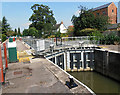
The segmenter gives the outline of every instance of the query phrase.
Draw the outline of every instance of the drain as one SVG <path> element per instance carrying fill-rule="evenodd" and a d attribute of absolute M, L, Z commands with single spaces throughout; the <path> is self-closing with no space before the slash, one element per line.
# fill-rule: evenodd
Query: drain
<path fill-rule="evenodd" d="M 16 71 L 15 70 L 14 75 L 22 74 L 22 71 Z"/>

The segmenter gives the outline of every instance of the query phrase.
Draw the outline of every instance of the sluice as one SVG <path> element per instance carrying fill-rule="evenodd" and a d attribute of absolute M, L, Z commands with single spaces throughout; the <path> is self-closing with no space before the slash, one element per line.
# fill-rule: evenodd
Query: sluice
<path fill-rule="evenodd" d="M 94 68 L 94 49 L 96 48 L 85 48 L 81 49 L 70 49 L 60 52 L 53 52 L 52 54 L 46 55 L 46 59 L 47 58 L 52 61 L 52 62 L 60 67 L 66 71 L 92 71 Z"/>

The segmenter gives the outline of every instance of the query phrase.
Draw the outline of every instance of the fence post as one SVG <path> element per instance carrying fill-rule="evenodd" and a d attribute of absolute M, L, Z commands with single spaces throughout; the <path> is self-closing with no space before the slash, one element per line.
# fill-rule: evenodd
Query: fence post
<path fill-rule="evenodd" d="M 3 43 L 4 51 L 5 63 L 5 69 L 9 69 L 8 68 L 7 56 L 6 43 Z"/>
<path fill-rule="evenodd" d="M 1 68 L 0 77 L 1 75 L 0 80 L 3 85 L 4 83 L 4 79 L 3 70 L 2 57 L 1 48 L 1 44 L 0 47 L 0 70 Z"/>

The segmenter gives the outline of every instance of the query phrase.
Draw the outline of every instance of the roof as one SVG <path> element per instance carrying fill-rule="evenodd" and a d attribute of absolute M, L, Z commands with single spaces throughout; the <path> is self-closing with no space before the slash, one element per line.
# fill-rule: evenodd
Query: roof
<path fill-rule="evenodd" d="M 56 30 L 60 27 L 61 23 L 59 24 L 57 24 L 53 26 L 53 30 Z"/>
<path fill-rule="evenodd" d="M 91 9 L 94 11 L 105 8 L 107 8 L 112 2 L 109 3 L 98 7 Z"/>
<path fill-rule="evenodd" d="M 120 23 L 116 23 L 118 24 L 112 24 L 107 26 L 108 31 L 110 29 L 117 29 L 120 24 Z"/>

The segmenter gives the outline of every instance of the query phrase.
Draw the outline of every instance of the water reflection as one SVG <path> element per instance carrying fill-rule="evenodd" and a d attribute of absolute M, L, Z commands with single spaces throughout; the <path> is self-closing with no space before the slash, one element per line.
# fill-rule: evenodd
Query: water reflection
<path fill-rule="evenodd" d="M 108 78 L 98 73 L 94 72 L 68 72 L 75 77 L 89 87 L 96 93 L 120 93 L 120 83 L 111 79 Z"/>

